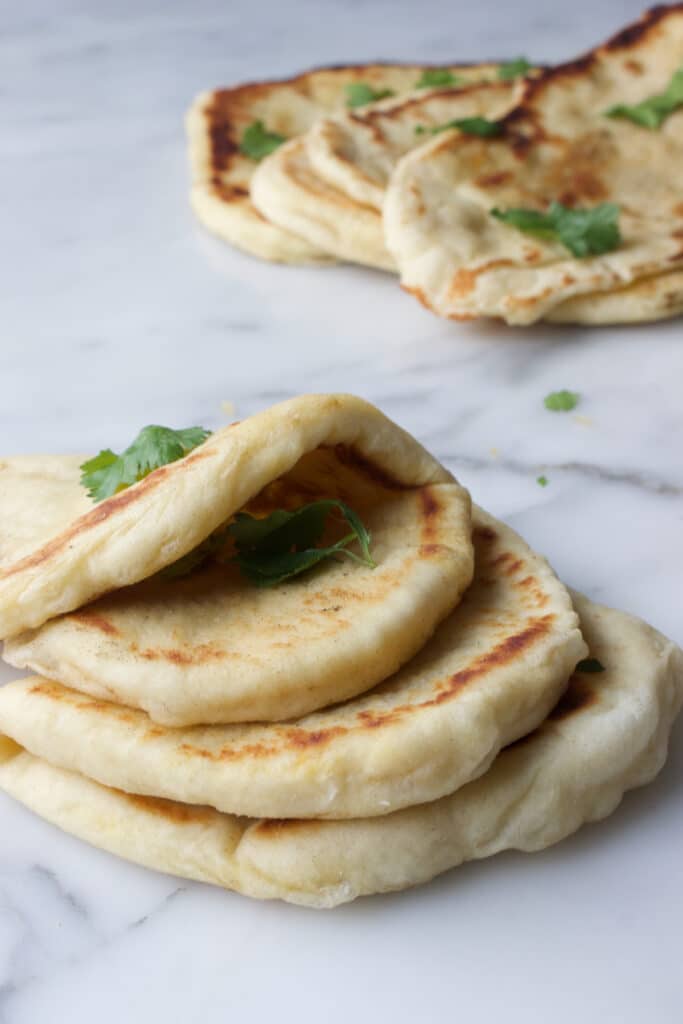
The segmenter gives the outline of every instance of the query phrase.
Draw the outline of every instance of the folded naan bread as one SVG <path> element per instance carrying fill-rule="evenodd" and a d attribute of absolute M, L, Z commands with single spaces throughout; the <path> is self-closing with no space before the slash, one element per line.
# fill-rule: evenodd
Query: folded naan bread
<path fill-rule="evenodd" d="M 548 71 L 527 85 L 525 99 L 504 119 L 502 135 L 491 138 L 464 137 L 456 132 L 444 133 L 403 159 L 393 176 L 383 209 L 387 245 L 399 267 L 403 286 L 440 315 L 457 318 L 493 316 L 521 325 L 549 315 L 561 302 L 591 293 L 604 293 L 676 270 L 683 265 L 683 207 L 678 169 L 683 159 L 683 109 L 675 110 L 654 130 L 621 116 L 606 115 L 614 106 L 636 104 L 664 92 L 683 63 L 683 5 L 655 8 L 641 20 L 581 59 Z M 492 209 L 546 211 L 553 201 L 583 210 L 607 202 L 618 205 L 622 242 L 614 250 L 584 258 L 574 257 L 559 241 L 521 231 L 491 214 Z M 666 315 L 670 280 L 655 284 L 657 316 Z M 628 296 L 633 319 L 642 319 L 638 294 Z M 669 306 L 672 315 L 681 308 L 680 282 L 675 281 L 676 296 Z M 650 302 L 653 284 L 646 284 L 642 293 Z M 626 319 L 626 305 L 614 319 Z M 575 309 L 559 319 L 576 318 Z M 589 311 L 581 315 L 597 323 Z"/>
<path fill-rule="evenodd" d="M 314 173 L 356 201 L 381 211 L 386 188 L 396 164 L 407 153 L 423 144 L 434 131 L 455 120 L 477 118 L 496 121 L 510 111 L 523 96 L 525 78 L 503 80 L 487 77 L 483 81 L 427 90 L 417 90 L 405 96 L 386 100 L 355 111 L 347 111 L 319 119 L 305 135 L 307 155 Z"/>
<path fill-rule="evenodd" d="M 432 137 L 429 129 L 462 117 L 483 116 L 492 121 L 502 116 L 520 97 L 524 83 L 488 82 L 469 84 L 463 88 L 421 91 L 317 121 L 307 133 L 291 141 L 264 160 L 251 182 L 256 206 L 273 221 L 322 247 L 340 259 L 395 272 L 396 263 L 385 245 L 382 212 L 384 195 L 394 169 L 405 154 L 424 145 Z M 683 311 L 683 270 L 663 273 L 608 291 L 576 295 L 550 309 L 543 318 L 552 322 L 596 325 L 655 321 L 675 316 Z"/>
<path fill-rule="evenodd" d="M 604 666 L 604 672 L 574 674 L 560 703 L 538 730 L 502 752 L 485 775 L 451 795 L 383 817 L 342 821 L 255 821 L 163 799 L 124 794 L 34 756 L 10 739 L 0 739 L 0 788 L 54 824 L 99 847 L 149 867 L 223 886 L 260 898 L 277 898 L 312 907 L 333 907 L 362 895 L 403 889 L 427 880 L 465 861 L 490 856 L 506 849 L 537 851 L 557 842 L 587 822 L 602 819 L 616 809 L 626 791 L 651 781 L 665 763 L 669 733 L 683 698 L 683 652 L 638 619 L 574 596 L 592 656 Z"/>
<path fill-rule="evenodd" d="M 367 403 L 345 396 L 310 396 L 291 400 L 217 433 L 183 459 L 156 470 L 139 483 L 93 507 L 79 483 L 77 458 L 10 459 L 0 462 L 0 617 L 3 635 L 20 633 L 5 645 L 4 657 L 15 665 L 30 666 L 90 694 L 145 709 L 155 720 L 173 725 L 289 718 L 358 694 L 387 677 L 422 647 L 440 621 L 454 608 L 472 576 L 470 500 L 466 491 L 412 438 Z M 209 561 L 185 577 L 171 578 L 157 572 L 190 550 L 241 508 L 260 516 L 278 509 L 293 509 L 322 498 L 338 499 L 353 507 L 371 531 L 376 569 L 345 559 L 331 559 L 312 572 L 268 589 L 252 585 L 232 562 Z"/>
<path fill-rule="evenodd" d="M 309 132 L 285 144 L 261 162 L 251 181 L 251 195 L 256 208 L 272 223 L 289 230 L 340 259 L 388 270 L 395 270 L 395 262 L 385 247 L 381 213 L 384 192 L 392 170 L 403 155 L 420 145 L 433 129 L 455 119 L 478 117 L 497 119 L 512 108 L 524 89 L 521 80 L 507 82 L 494 80 L 434 90 L 420 90 L 318 121 Z"/>
<path fill-rule="evenodd" d="M 560 324 L 610 325 L 645 323 L 677 317 L 683 313 L 683 270 L 675 270 L 638 280 L 631 284 L 608 291 L 576 295 L 552 308 L 543 319 Z"/>
<path fill-rule="evenodd" d="M 227 89 L 212 90 L 197 97 L 186 118 L 192 179 L 191 203 L 198 218 L 210 231 L 240 248 L 263 259 L 291 263 L 323 263 L 331 261 L 328 254 L 287 230 L 272 224 L 257 211 L 250 199 L 250 180 L 259 163 L 241 151 L 245 130 L 257 121 L 262 123 L 264 131 L 291 138 L 308 130 L 318 118 L 347 106 L 347 86 L 363 83 L 378 93 L 387 90 L 400 94 L 413 89 L 423 74 L 424 66 L 405 64 L 367 64 L 315 69 L 287 79 L 250 83 Z M 450 70 L 464 81 L 472 81 L 494 72 L 495 64 L 450 67 L 441 70 Z"/>
<path fill-rule="evenodd" d="M 177 730 L 154 725 L 144 713 L 87 697 L 54 682 L 32 678 L 0 689 L 0 730 L 49 761 L 130 792 L 166 797 L 256 817 L 343 817 L 379 815 L 451 792 L 486 770 L 502 746 L 534 729 L 556 702 L 571 672 L 586 650 L 569 596 L 544 559 L 532 552 L 511 529 L 477 510 L 474 533 L 476 556 L 475 578 L 458 607 L 410 663 L 370 693 L 303 718 L 279 724 L 216 726 Z M 55 664 L 49 631 L 45 643 L 14 641 L 5 653 L 11 662 L 50 675 Z M 133 671 L 127 684 L 136 705 L 149 700 Z M 86 690 L 79 675 L 61 671 L 56 678 Z M 161 665 L 158 682 L 146 675 L 145 686 L 161 687 L 165 670 Z M 280 658 L 297 656 L 291 648 Z M 67 640 L 56 650 L 67 651 Z"/>
<path fill-rule="evenodd" d="M 307 154 L 306 140 L 304 136 L 290 141 L 261 163 L 252 180 L 251 191 L 253 204 L 269 222 L 295 233 L 320 247 L 338 259 L 382 270 L 395 271 L 395 263 L 384 242 L 381 213 L 372 206 L 360 204 L 315 174 Z"/>

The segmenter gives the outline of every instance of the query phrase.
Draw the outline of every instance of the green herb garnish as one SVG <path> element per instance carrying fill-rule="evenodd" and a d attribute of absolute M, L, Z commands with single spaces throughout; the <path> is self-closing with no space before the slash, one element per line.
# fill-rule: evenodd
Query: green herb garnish
<path fill-rule="evenodd" d="M 580 398 L 579 393 L 564 389 L 558 391 L 549 393 L 544 400 L 544 405 L 546 409 L 553 411 L 570 411 L 574 409 L 578 403 Z"/>
<path fill-rule="evenodd" d="M 633 105 L 617 104 L 605 111 L 606 116 L 614 118 L 626 118 L 643 127 L 653 130 L 658 129 L 669 115 L 683 105 L 683 65 L 673 75 L 665 91 Z"/>
<path fill-rule="evenodd" d="M 261 587 L 274 586 L 315 566 L 325 559 L 338 554 L 345 555 L 371 568 L 376 566 L 370 552 L 370 534 L 358 516 L 349 506 L 338 500 L 327 499 L 311 503 L 293 511 L 277 510 L 264 518 L 258 518 L 246 513 L 238 513 L 226 532 L 233 538 L 237 553 L 236 560 L 243 574 L 254 584 Z M 352 530 L 334 544 L 324 547 L 315 547 L 324 531 L 328 515 L 338 511 Z M 361 554 L 348 550 L 348 545 L 355 541 L 359 543 Z"/>
<path fill-rule="evenodd" d="M 537 484 L 543 487 L 547 486 L 549 482 L 547 477 L 544 475 L 539 475 L 536 480 Z"/>
<path fill-rule="evenodd" d="M 599 660 L 595 658 L 588 658 L 579 662 L 576 666 L 575 672 L 588 673 L 599 673 L 605 671 L 605 668 Z"/>
<path fill-rule="evenodd" d="M 109 449 L 103 450 L 97 455 L 81 465 L 81 483 L 88 491 L 89 496 L 97 502 L 109 497 L 142 479 L 155 469 L 184 457 L 207 438 L 210 432 L 200 427 L 191 427 L 177 431 L 163 426 L 150 425 L 143 428 L 129 447 L 120 456 Z"/>
<path fill-rule="evenodd" d="M 459 119 L 455 119 L 434 127 L 422 125 L 416 125 L 415 134 L 436 134 L 451 129 L 456 128 L 465 134 L 474 135 L 482 137 L 492 137 L 500 134 L 501 130 L 500 124 L 482 117 L 475 116 Z"/>
<path fill-rule="evenodd" d="M 445 68 L 427 68 L 422 71 L 420 79 L 415 84 L 414 88 L 418 89 L 459 85 L 463 82 L 462 77 Z"/>
<path fill-rule="evenodd" d="M 346 94 L 346 103 L 348 107 L 353 108 L 360 107 L 379 100 L 396 95 L 392 89 L 382 89 L 376 90 L 368 84 L 363 82 L 348 83 L 345 88 Z"/>
<path fill-rule="evenodd" d="M 530 209 L 514 208 L 503 210 L 495 208 L 490 211 L 492 216 L 522 231 L 550 240 L 560 241 L 575 257 L 582 258 L 607 252 L 617 248 L 621 241 L 621 236 L 618 223 L 619 207 L 612 203 L 603 203 L 590 209 L 571 209 L 558 202 L 553 202 L 546 213 Z"/>
<path fill-rule="evenodd" d="M 525 57 L 522 56 L 503 63 L 498 68 L 498 76 L 500 80 L 507 81 L 511 81 L 518 77 L 522 77 L 526 75 L 533 69 L 533 66 Z"/>
<path fill-rule="evenodd" d="M 278 133 L 269 131 L 265 127 L 263 121 L 258 120 L 251 123 L 245 130 L 241 140 L 239 148 L 241 153 L 256 161 L 259 161 L 273 152 L 286 141 L 286 137 Z"/>

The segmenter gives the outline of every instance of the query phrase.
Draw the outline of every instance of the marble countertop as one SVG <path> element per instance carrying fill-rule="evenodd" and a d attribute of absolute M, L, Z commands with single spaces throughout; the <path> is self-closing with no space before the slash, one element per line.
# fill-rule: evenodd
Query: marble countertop
<path fill-rule="evenodd" d="M 385 275 L 345 267 L 305 270 L 262 265 L 205 236 L 189 212 L 182 116 L 192 96 L 201 88 L 295 71 L 310 65 L 382 57 L 431 61 L 525 55 L 541 60 L 568 58 L 640 12 L 637 0 L 455 4 L 440 0 L 241 2 L 32 2 L 4 12 L 0 59 L 3 68 L 0 185 L 3 231 L 0 435 L 2 452 L 83 451 L 122 447 L 145 422 L 216 427 L 227 420 L 221 403 L 231 401 L 240 417 L 302 391 L 350 390 L 371 400 L 419 437 L 470 488 L 476 501 L 506 520 L 547 556 L 564 579 L 597 599 L 636 612 L 683 643 L 682 322 L 621 329 L 539 328 L 522 330 L 441 322 L 415 304 Z M 541 855 L 506 855 L 454 872 L 417 891 L 359 902 L 330 915 L 266 904 L 144 871 L 80 844 L 3 798 L 0 802 L 0 1024 L 223 1020 L 423 1020 L 601 1022 L 673 1024 L 681 1020 L 680 919 L 683 909 L 681 774 L 683 770 L 683 728 L 678 723 L 668 766 L 654 785 L 627 797 L 616 815 Z M 543 396 L 562 387 L 582 393 L 575 413 L 554 415 L 543 408 Z"/>

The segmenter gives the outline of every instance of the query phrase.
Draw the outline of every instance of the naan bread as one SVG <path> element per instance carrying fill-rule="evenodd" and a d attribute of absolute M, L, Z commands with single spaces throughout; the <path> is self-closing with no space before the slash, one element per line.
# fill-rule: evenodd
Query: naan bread
<path fill-rule="evenodd" d="M 246 420 L 218 431 L 186 457 L 156 470 L 135 485 L 96 505 L 52 538 L 40 537 L 36 549 L 10 552 L 10 560 L 0 566 L 0 638 L 36 626 L 56 615 L 77 608 L 97 595 L 145 579 L 189 552 L 272 482 L 293 470 L 302 458 L 320 449 L 337 448 L 338 455 L 367 473 L 401 487 L 420 487 L 435 483 L 453 483 L 453 477 L 408 434 L 367 403 L 348 395 L 309 395 L 283 402 Z M 11 494 L 3 508 L 11 510 Z"/>
<path fill-rule="evenodd" d="M 341 259 L 387 270 L 395 270 L 395 263 L 385 246 L 381 215 L 383 195 L 391 170 L 403 155 L 422 143 L 425 137 L 415 132 L 417 126 L 435 127 L 455 118 L 478 116 L 497 118 L 510 110 L 522 89 L 522 83 L 494 81 L 438 90 L 420 90 L 317 122 L 310 132 L 287 143 L 261 162 L 251 181 L 251 197 L 257 209 L 270 221 Z"/>
<path fill-rule="evenodd" d="M 644 323 L 673 318 L 683 313 L 683 269 L 642 279 L 624 287 L 605 292 L 578 295 L 561 303 L 550 310 L 543 319 L 557 323 L 595 325 Z"/>
<path fill-rule="evenodd" d="M 250 196 L 250 180 L 258 162 L 239 152 L 240 138 L 249 124 L 270 114 L 269 107 L 275 85 L 286 86 L 283 82 L 208 91 L 196 97 L 186 116 L 186 123 L 191 175 L 190 203 L 199 222 L 213 234 L 245 252 L 264 260 L 295 264 L 325 264 L 333 261 L 331 257 L 297 237 L 268 222 L 253 206 Z M 272 117 L 269 117 L 269 129 L 273 130 Z"/>
<path fill-rule="evenodd" d="M 283 719 L 355 696 L 390 675 L 421 648 L 470 583 L 473 562 L 469 495 L 416 442 L 367 404 L 354 399 L 329 397 L 295 399 L 214 435 L 196 451 L 72 521 L 86 500 L 78 479 L 78 459 L 7 460 L 0 464 L 0 534 L 3 538 L 0 591 L 7 598 L 6 617 L 25 615 L 40 621 L 50 611 L 66 610 L 65 594 L 78 609 L 7 641 L 3 657 L 19 667 L 29 666 L 88 693 L 147 710 L 155 720 L 171 725 Z M 376 570 L 345 559 L 329 560 L 317 570 L 273 588 L 257 588 L 244 579 L 235 564 L 211 562 L 178 580 L 156 575 L 133 586 L 124 586 L 173 560 L 170 545 L 188 547 L 184 531 L 194 533 L 190 547 L 240 506 L 260 515 L 278 508 L 296 508 L 320 497 L 341 499 L 355 509 L 372 532 Z M 122 589 L 80 608 L 93 595 L 117 582 Z M 12 543 L 24 557 L 13 563 Z M 25 607 L 8 604 L 12 592 Z"/>
<path fill-rule="evenodd" d="M 379 815 L 449 793 L 485 771 L 502 746 L 534 729 L 556 702 L 574 666 L 586 651 L 568 594 L 543 558 L 533 553 L 512 530 L 477 511 L 474 534 L 476 557 L 475 577 L 462 602 L 415 658 L 392 678 L 362 697 L 288 723 L 167 730 L 152 724 L 146 714 L 83 696 L 54 682 L 33 678 L 0 689 L 0 730 L 46 760 L 126 791 L 170 798 L 255 817 L 347 817 Z M 11 661 L 23 662 L 11 647 Z"/>
<path fill-rule="evenodd" d="M 286 143 L 260 164 L 252 179 L 251 194 L 254 205 L 268 221 L 305 238 L 339 259 L 383 270 L 395 271 L 395 263 L 384 243 L 381 214 L 372 207 L 360 204 L 324 181 L 314 173 L 307 155 L 305 136 Z"/>
<path fill-rule="evenodd" d="M 80 477 L 80 466 L 88 456 L 54 456 L 26 455 L 0 459 L 0 579 L 4 569 L 68 527 L 75 519 L 93 509 L 92 502 L 84 488 L 77 485 Z"/>
<path fill-rule="evenodd" d="M 457 119 L 480 117 L 496 121 L 509 112 L 521 98 L 524 90 L 524 79 L 501 81 L 494 78 L 461 86 L 418 91 L 355 111 L 347 111 L 319 119 L 306 134 L 306 151 L 314 174 L 358 203 L 370 206 L 381 212 L 386 188 L 396 164 L 407 153 L 417 148 L 432 136 L 429 131 Z"/>
<path fill-rule="evenodd" d="M 396 271 L 395 261 L 385 246 L 381 206 L 390 175 L 404 154 L 424 144 L 424 135 L 414 133 L 417 125 L 435 126 L 463 116 L 485 116 L 492 120 L 501 116 L 519 96 L 522 84 L 488 82 L 460 89 L 421 91 L 402 98 L 385 101 L 318 121 L 305 135 L 295 139 L 264 160 L 252 183 L 255 200 L 264 215 L 333 253 L 338 258 L 389 271 Z M 551 322 L 595 325 L 644 322 L 670 318 L 683 312 L 683 271 L 671 271 L 610 291 L 577 295 L 550 309 L 543 318 Z"/>
<path fill-rule="evenodd" d="M 273 507 L 299 507 L 319 493 L 346 501 L 359 513 L 373 535 L 372 550 L 378 566 L 373 570 L 341 558 L 281 586 L 263 589 L 246 582 L 235 565 L 210 561 L 181 579 L 158 576 L 116 592 L 6 641 L 3 658 L 18 667 L 29 667 L 87 693 L 147 710 L 156 721 L 172 725 L 287 719 L 357 695 L 389 676 L 423 646 L 441 620 L 451 611 L 472 576 L 469 504 L 458 485 L 445 483 L 398 491 L 371 480 L 363 482 L 359 471 L 343 466 L 332 451 L 307 458 L 307 467 L 269 487 L 258 500 L 259 513 Z M 44 494 L 40 479 L 23 490 L 28 507 L 39 508 Z M 80 492 L 77 471 L 64 487 L 65 497 Z"/>
<path fill-rule="evenodd" d="M 346 85 L 358 82 L 366 83 L 376 90 L 390 89 L 396 92 L 407 92 L 413 88 L 425 68 L 418 65 L 371 64 L 316 69 L 288 79 L 254 83 L 202 93 L 193 103 L 186 120 L 192 179 L 191 202 L 198 219 L 213 233 L 243 250 L 263 259 L 288 263 L 323 263 L 331 261 L 327 254 L 288 231 L 269 223 L 253 206 L 249 192 L 251 177 L 259 164 L 239 151 L 244 130 L 254 121 L 261 120 L 267 130 L 290 138 L 306 132 L 319 117 L 346 108 Z M 495 65 L 449 68 L 466 81 L 492 71 Z"/>
<path fill-rule="evenodd" d="M 574 675 L 558 707 L 536 732 L 502 752 L 486 774 L 448 797 L 379 818 L 344 821 L 254 821 L 152 797 L 131 796 L 54 766 L 0 737 L 0 787 L 52 823 L 97 846 L 151 868 L 227 887 L 258 898 L 277 898 L 312 907 L 332 907 L 365 894 L 398 890 L 423 882 L 467 860 L 483 858 L 507 849 L 537 851 L 557 842 L 587 822 L 603 819 L 618 806 L 625 791 L 653 780 L 665 761 L 669 733 L 683 697 L 683 655 L 672 643 L 638 620 L 575 596 L 592 655 L 604 664 L 604 673 Z"/>
<path fill-rule="evenodd" d="M 505 118 L 503 135 L 489 139 L 465 138 L 455 132 L 443 134 L 402 160 L 393 176 L 384 207 L 385 240 L 400 269 L 402 285 L 438 314 L 455 318 L 495 316 L 515 324 L 528 324 L 546 315 L 562 301 L 588 293 L 611 291 L 678 268 L 683 264 L 683 210 L 678 170 L 683 160 L 683 108 L 669 116 L 659 130 L 651 131 L 624 119 L 604 116 L 612 104 L 633 104 L 663 91 L 683 61 L 683 6 L 653 8 L 641 21 L 578 61 L 544 72 L 537 81 L 527 83 L 525 100 Z M 592 207 L 605 200 L 619 204 L 622 244 L 612 252 L 584 259 L 573 258 L 561 244 L 529 235 L 492 217 L 489 210 L 519 207 L 544 210 L 553 199 L 573 207 Z"/>

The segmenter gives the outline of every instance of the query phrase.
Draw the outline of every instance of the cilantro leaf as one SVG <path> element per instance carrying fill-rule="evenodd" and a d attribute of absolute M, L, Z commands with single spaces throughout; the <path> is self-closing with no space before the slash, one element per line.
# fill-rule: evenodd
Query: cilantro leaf
<path fill-rule="evenodd" d="M 245 129 L 239 146 L 240 152 L 254 160 L 259 161 L 273 152 L 286 141 L 286 137 L 278 133 L 269 131 L 265 127 L 263 121 L 257 119 Z"/>
<path fill-rule="evenodd" d="M 79 467 L 81 471 L 80 484 L 88 490 L 88 496 L 94 500 L 99 501 L 115 493 L 124 486 L 123 479 L 123 460 L 110 449 L 105 449 Z"/>
<path fill-rule="evenodd" d="M 498 67 L 498 76 L 500 80 L 507 81 L 511 81 L 518 77 L 522 77 L 526 75 L 533 69 L 533 66 L 525 57 L 521 56 L 503 63 Z"/>
<path fill-rule="evenodd" d="M 455 120 L 452 124 L 463 133 L 483 137 L 490 137 L 499 135 L 501 131 L 501 127 L 499 123 L 483 117 L 475 116 Z"/>
<path fill-rule="evenodd" d="M 543 487 L 547 486 L 549 482 L 547 477 L 544 475 L 539 475 L 536 480 L 537 484 Z"/>
<path fill-rule="evenodd" d="M 621 236 L 618 223 L 619 207 L 612 203 L 602 203 L 590 209 L 571 209 L 558 202 L 553 202 L 546 213 L 530 209 L 516 208 L 505 210 L 495 208 L 490 211 L 492 216 L 525 232 L 560 242 L 576 257 L 581 258 L 610 251 L 618 247 L 621 241 Z"/>
<path fill-rule="evenodd" d="M 156 425 L 150 425 L 143 428 L 129 447 L 119 456 L 108 448 L 81 465 L 81 483 L 88 491 L 89 496 L 95 501 L 100 501 L 135 483 L 159 467 L 182 458 L 205 440 L 210 432 L 199 426 L 178 430 Z"/>
<path fill-rule="evenodd" d="M 588 658 L 580 661 L 576 666 L 575 671 L 583 673 L 599 673 L 605 671 L 605 668 L 599 660 L 595 658 Z"/>
<path fill-rule="evenodd" d="M 511 208 L 504 210 L 494 207 L 490 212 L 492 216 L 525 232 L 534 234 L 551 239 L 556 236 L 556 229 L 550 215 L 537 210 L 522 208 Z"/>
<path fill-rule="evenodd" d="M 605 115 L 612 118 L 626 118 L 641 126 L 651 130 L 657 130 L 670 114 L 683 105 L 683 65 L 673 75 L 664 93 L 656 94 L 634 105 L 618 104 L 611 107 L 605 111 Z"/>
<path fill-rule="evenodd" d="M 437 134 L 455 127 L 465 134 L 487 137 L 499 135 L 501 131 L 501 127 L 499 123 L 477 116 L 455 119 L 433 127 L 418 124 L 415 129 L 415 134 Z"/>
<path fill-rule="evenodd" d="M 273 586 L 308 570 L 327 558 L 339 553 L 352 558 L 371 568 L 376 567 L 370 552 L 370 534 L 356 513 L 341 501 L 327 499 L 305 505 L 293 511 L 277 510 L 264 518 L 256 518 L 247 513 L 238 513 L 226 532 L 233 538 L 237 552 L 236 560 L 246 578 L 256 585 L 262 587 Z M 335 511 L 341 512 L 352 531 L 331 546 L 315 547 L 324 531 L 328 515 Z M 354 540 L 360 544 L 361 556 L 347 549 Z"/>
<path fill-rule="evenodd" d="M 360 107 L 379 100 L 395 95 L 394 91 L 390 89 L 375 89 L 367 83 L 361 82 L 354 82 L 346 85 L 345 89 L 346 95 L 346 103 L 348 107 L 353 108 Z"/>
<path fill-rule="evenodd" d="M 549 393 L 544 400 L 544 405 L 546 409 L 553 411 L 570 411 L 574 409 L 580 400 L 580 394 L 564 389 L 559 391 Z"/>
<path fill-rule="evenodd" d="M 462 77 L 445 68 L 424 68 L 420 79 L 416 82 L 414 88 L 418 89 L 460 85 L 463 81 Z"/>

